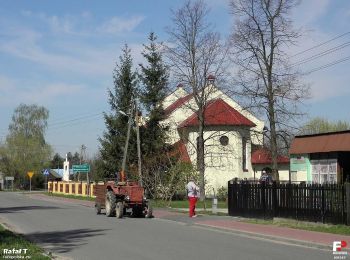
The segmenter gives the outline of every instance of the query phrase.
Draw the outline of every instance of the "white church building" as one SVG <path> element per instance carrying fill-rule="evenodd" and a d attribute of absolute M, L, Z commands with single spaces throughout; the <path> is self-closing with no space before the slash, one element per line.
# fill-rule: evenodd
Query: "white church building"
<path fill-rule="evenodd" d="M 252 149 L 252 145 L 262 146 L 264 122 L 257 118 L 251 113 L 243 108 L 231 98 L 217 88 L 212 83 L 208 87 L 210 92 L 204 115 L 205 124 L 204 133 L 205 145 L 205 176 L 208 192 L 214 188 L 216 190 L 221 187 L 227 187 L 227 182 L 234 178 L 245 179 L 253 179 L 255 175 L 251 159 Z M 192 94 L 187 92 L 181 84 L 172 93 L 165 98 L 163 105 L 166 114 L 166 118 L 163 123 L 169 126 L 170 130 L 169 142 L 181 150 L 183 160 L 187 160 L 196 166 L 197 160 L 196 148 L 198 133 L 198 121 L 196 111 L 196 103 Z"/>

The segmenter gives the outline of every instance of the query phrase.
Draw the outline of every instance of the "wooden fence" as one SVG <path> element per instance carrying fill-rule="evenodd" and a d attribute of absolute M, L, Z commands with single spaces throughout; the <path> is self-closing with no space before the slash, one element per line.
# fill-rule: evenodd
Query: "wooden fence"
<path fill-rule="evenodd" d="M 236 216 L 270 219 L 275 217 L 290 218 L 301 220 L 337 224 L 350 224 L 350 214 L 346 214 L 350 211 L 350 184 L 338 185 L 334 184 L 324 185 L 278 184 L 257 184 L 229 182 L 228 187 L 228 199 L 229 215 Z"/>

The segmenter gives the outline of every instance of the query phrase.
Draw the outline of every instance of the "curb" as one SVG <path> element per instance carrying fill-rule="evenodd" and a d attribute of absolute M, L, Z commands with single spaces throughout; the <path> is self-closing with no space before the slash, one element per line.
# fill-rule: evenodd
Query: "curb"
<path fill-rule="evenodd" d="M 195 225 L 213 230 L 217 230 L 224 231 L 229 233 L 233 233 L 237 235 L 238 235 L 255 239 L 267 240 L 272 242 L 274 243 L 287 244 L 291 245 L 304 247 L 311 248 L 328 251 L 331 252 L 332 248 L 330 245 L 328 247 L 327 245 L 309 241 L 293 239 L 288 238 L 279 236 L 274 236 L 246 231 L 230 228 L 226 228 L 208 224 L 198 223 L 194 223 Z"/>

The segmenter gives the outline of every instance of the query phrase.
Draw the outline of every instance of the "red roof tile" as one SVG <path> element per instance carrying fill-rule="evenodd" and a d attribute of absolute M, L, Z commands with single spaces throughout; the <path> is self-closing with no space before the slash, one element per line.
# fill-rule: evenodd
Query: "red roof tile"
<path fill-rule="evenodd" d="M 193 97 L 193 94 L 188 94 L 188 95 L 181 98 L 180 98 L 166 108 L 165 109 L 164 111 L 166 116 L 167 116 L 173 112 L 175 110 L 180 107 L 189 100 Z"/>
<path fill-rule="evenodd" d="M 263 148 L 257 150 L 252 153 L 251 160 L 252 164 L 272 164 L 272 162 L 271 153 L 267 150 Z M 289 162 L 289 158 L 286 156 L 278 156 L 277 161 L 280 164 L 288 164 Z"/>
<path fill-rule="evenodd" d="M 204 116 L 205 121 L 205 125 L 210 126 L 226 125 L 245 126 L 254 127 L 256 125 L 244 116 L 221 99 L 216 99 L 208 103 L 205 109 Z M 194 113 L 188 118 L 180 124 L 178 128 L 181 128 L 190 126 L 194 126 L 198 125 L 197 113 Z"/>
<path fill-rule="evenodd" d="M 171 155 L 178 156 L 180 161 L 185 162 L 191 163 L 191 161 L 187 151 L 187 149 L 183 141 L 181 140 L 180 140 L 172 145 L 174 149 Z"/>

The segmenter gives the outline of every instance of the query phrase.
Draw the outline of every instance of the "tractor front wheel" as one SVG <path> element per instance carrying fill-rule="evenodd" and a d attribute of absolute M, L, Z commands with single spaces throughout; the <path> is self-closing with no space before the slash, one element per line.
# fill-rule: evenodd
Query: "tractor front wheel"
<path fill-rule="evenodd" d="M 116 205 L 116 198 L 113 192 L 114 191 L 107 191 L 106 196 L 105 202 L 106 214 L 107 217 L 111 217 L 115 215 Z"/>
<path fill-rule="evenodd" d="M 150 200 L 145 208 L 145 218 L 152 218 L 153 216 L 153 210 Z"/>
<path fill-rule="evenodd" d="M 124 207 L 122 202 L 117 202 L 116 207 L 116 216 L 117 218 L 121 218 L 123 217 Z"/>
<path fill-rule="evenodd" d="M 101 214 L 101 204 L 100 203 L 96 203 L 95 206 L 95 210 L 97 215 Z"/>

